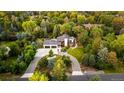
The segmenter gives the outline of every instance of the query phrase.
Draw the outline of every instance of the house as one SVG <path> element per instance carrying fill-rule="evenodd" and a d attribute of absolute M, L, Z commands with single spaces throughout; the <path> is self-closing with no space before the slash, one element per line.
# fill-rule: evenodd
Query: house
<path fill-rule="evenodd" d="M 61 36 L 60 36 L 55 39 L 47 40 L 44 41 L 43 46 L 45 48 L 55 48 L 68 47 L 74 47 L 76 44 L 76 39 L 73 37 L 68 36 L 70 35 L 65 34 Z"/>

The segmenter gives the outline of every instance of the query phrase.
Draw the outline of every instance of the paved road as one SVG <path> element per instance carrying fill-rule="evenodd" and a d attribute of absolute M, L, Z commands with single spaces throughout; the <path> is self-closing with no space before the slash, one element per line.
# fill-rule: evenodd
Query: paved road
<path fill-rule="evenodd" d="M 81 70 L 80 65 L 76 58 L 69 54 L 65 52 L 66 53 L 63 52 L 59 54 L 62 55 L 69 56 L 71 61 L 72 61 L 72 75 L 83 75 L 83 74 Z"/>
<path fill-rule="evenodd" d="M 124 74 L 98 74 L 100 75 L 96 75 L 100 77 L 100 81 L 124 81 Z M 69 79 L 71 81 L 90 81 L 92 77 L 96 76 L 94 75 L 80 75 L 76 76 L 70 76 Z"/>

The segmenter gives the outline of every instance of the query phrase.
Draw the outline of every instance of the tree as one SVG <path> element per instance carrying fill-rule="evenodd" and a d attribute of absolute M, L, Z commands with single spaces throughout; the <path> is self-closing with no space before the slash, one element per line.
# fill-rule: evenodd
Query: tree
<path fill-rule="evenodd" d="M 87 67 L 89 64 L 89 54 L 84 54 L 82 57 L 82 64 L 86 65 Z"/>
<path fill-rule="evenodd" d="M 81 25 L 81 24 L 85 23 L 86 17 L 85 19 L 85 15 L 77 15 L 77 23 Z"/>
<path fill-rule="evenodd" d="M 113 64 L 113 63 L 117 63 L 118 59 L 117 58 L 116 52 L 111 51 L 111 53 L 110 51 L 107 55 L 107 62 Z"/>
<path fill-rule="evenodd" d="M 113 27 L 118 30 L 119 30 L 124 27 L 124 18 L 122 17 L 114 17 L 112 21 Z"/>
<path fill-rule="evenodd" d="M 32 33 L 37 26 L 36 22 L 31 20 L 30 21 L 26 21 L 22 23 L 22 26 L 25 32 L 26 31 Z"/>
<path fill-rule="evenodd" d="M 116 52 L 112 51 L 108 53 L 107 56 L 107 61 L 110 65 L 111 63 L 116 70 L 117 68 L 118 62 L 118 58 L 117 57 Z"/>
<path fill-rule="evenodd" d="M 47 57 L 43 57 L 43 59 L 42 57 L 38 64 L 38 68 L 41 69 L 39 68 L 47 67 L 48 63 Z"/>
<path fill-rule="evenodd" d="M 108 49 L 105 47 L 101 49 L 100 50 L 98 53 L 98 58 L 104 62 L 106 62 L 107 55 L 108 53 Z"/>
<path fill-rule="evenodd" d="M 53 31 L 53 37 L 57 38 L 55 37 L 59 36 L 60 32 L 60 26 L 59 25 L 55 25 Z"/>
<path fill-rule="evenodd" d="M 62 80 L 66 80 L 66 76 L 65 71 L 66 67 L 63 61 L 64 60 L 58 59 L 55 64 L 52 71 L 52 77 L 56 79 L 54 80 L 58 80 L 58 81 Z"/>
<path fill-rule="evenodd" d="M 95 38 L 92 44 L 92 50 L 94 54 L 97 54 L 100 49 L 102 40 L 100 39 L 102 38 Z"/>
<path fill-rule="evenodd" d="M 124 34 L 120 35 L 116 38 L 118 39 L 116 39 L 110 43 L 111 49 L 117 52 L 118 55 L 121 59 L 123 57 L 124 49 L 124 41 L 123 43 L 124 39 Z"/>
<path fill-rule="evenodd" d="M 111 26 L 112 25 L 112 21 L 114 16 L 113 15 L 103 14 L 102 15 L 101 14 L 99 18 L 100 22 L 100 23 L 105 24 L 107 26 Z"/>
<path fill-rule="evenodd" d="M 66 34 L 70 32 L 71 30 L 71 25 L 68 23 L 64 23 L 64 24 L 60 26 L 60 29 L 62 34 L 65 33 Z"/>
<path fill-rule="evenodd" d="M 89 66 L 90 66 L 94 67 L 96 63 L 95 57 L 92 53 L 89 58 Z"/>
<path fill-rule="evenodd" d="M 8 45 L 10 49 L 10 53 L 9 51 L 10 56 L 15 56 L 19 54 L 20 53 L 20 49 L 18 44 L 15 42 L 10 42 L 12 43 L 8 43 L 10 44 Z"/>
<path fill-rule="evenodd" d="M 31 81 L 48 81 L 49 79 L 45 74 L 41 74 L 41 72 L 39 71 L 35 71 L 31 77 L 28 79 Z"/>
<path fill-rule="evenodd" d="M 52 50 L 50 50 L 49 53 L 49 57 L 53 57 L 54 55 Z"/>
<path fill-rule="evenodd" d="M 97 27 L 93 27 L 91 31 L 90 32 L 90 36 L 94 38 L 101 37 L 103 36 L 103 30 L 101 28 Z"/>
<path fill-rule="evenodd" d="M 88 31 L 87 30 L 83 30 L 81 34 L 79 34 L 79 38 L 80 42 L 82 45 L 86 45 L 88 41 L 87 41 L 89 37 L 88 35 Z"/>

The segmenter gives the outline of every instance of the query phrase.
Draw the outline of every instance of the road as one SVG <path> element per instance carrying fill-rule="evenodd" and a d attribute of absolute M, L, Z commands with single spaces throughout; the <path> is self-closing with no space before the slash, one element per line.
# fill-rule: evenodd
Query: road
<path fill-rule="evenodd" d="M 124 74 L 121 73 L 119 74 L 120 73 L 116 74 L 112 73 L 114 74 L 102 74 L 96 75 L 99 76 L 101 82 L 102 81 L 124 81 Z M 92 77 L 96 76 L 95 75 L 87 75 L 83 74 L 85 75 L 71 76 L 70 75 L 69 80 L 72 81 L 90 81 Z"/>

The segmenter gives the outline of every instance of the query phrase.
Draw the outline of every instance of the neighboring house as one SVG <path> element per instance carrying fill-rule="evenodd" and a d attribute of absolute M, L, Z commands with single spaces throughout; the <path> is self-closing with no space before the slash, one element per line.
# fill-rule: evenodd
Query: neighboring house
<path fill-rule="evenodd" d="M 104 24 L 93 24 L 87 23 L 89 24 L 83 24 L 83 25 L 85 28 L 90 30 L 91 28 L 96 27 L 100 27 Z"/>
<path fill-rule="evenodd" d="M 64 34 L 64 35 L 57 37 L 57 39 L 45 40 L 43 44 L 44 48 L 55 48 L 68 47 L 74 47 L 76 44 L 76 39 L 73 37 L 67 36 L 69 35 Z"/>

